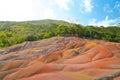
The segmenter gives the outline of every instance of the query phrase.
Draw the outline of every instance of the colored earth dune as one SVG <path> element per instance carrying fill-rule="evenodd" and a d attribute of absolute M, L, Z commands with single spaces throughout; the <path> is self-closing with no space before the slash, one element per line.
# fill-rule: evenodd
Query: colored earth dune
<path fill-rule="evenodd" d="M 52 37 L 54 38 L 46 39 L 45 39 L 38 41 L 25 42 L 21 44 L 15 45 L 11 47 L 5 48 L 0 50 L 0 80 L 93 80 L 96 78 L 97 78 L 110 74 L 114 72 L 120 71 L 120 43 L 111 42 L 100 40 L 96 40 L 84 39 L 76 37 Z M 120 80 L 120 77 L 116 78 L 114 79 L 116 80 Z"/>

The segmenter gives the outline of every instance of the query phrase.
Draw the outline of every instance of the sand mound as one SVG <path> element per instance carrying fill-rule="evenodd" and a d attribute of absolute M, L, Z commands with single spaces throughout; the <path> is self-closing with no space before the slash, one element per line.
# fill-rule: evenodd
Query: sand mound
<path fill-rule="evenodd" d="M 120 43 L 108 42 L 100 40 L 91 40 L 83 39 L 75 37 L 55 37 L 53 38 L 47 39 L 39 41 L 27 42 L 3 49 L 4 50 L 0 50 L 0 55 L 1 53 L 0 60 L 0 80 L 92 80 L 95 78 L 103 76 L 120 70 Z M 116 80 L 120 80 L 118 79 L 116 78 Z"/>

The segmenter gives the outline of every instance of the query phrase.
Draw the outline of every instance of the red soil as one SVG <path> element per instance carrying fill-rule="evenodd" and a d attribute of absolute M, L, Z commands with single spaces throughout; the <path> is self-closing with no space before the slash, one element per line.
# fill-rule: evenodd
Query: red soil
<path fill-rule="evenodd" d="M 120 43 L 116 43 L 99 40 L 92 40 L 82 39 L 75 37 L 71 37 L 63 38 L 65 37 L 61 37 L 57 38 L 53 38 L 39 41 L 32 42 L 28 42 L 24 43 L 14 46 L 4 49 L 0 51 L 1 54 L 0 59 L 0 80 L 92 80 L 95 78 L 107 75 L 114 72 L 120 71 Z M 116 78 L 116 80 L 119 80 L 119 78 Z"/>

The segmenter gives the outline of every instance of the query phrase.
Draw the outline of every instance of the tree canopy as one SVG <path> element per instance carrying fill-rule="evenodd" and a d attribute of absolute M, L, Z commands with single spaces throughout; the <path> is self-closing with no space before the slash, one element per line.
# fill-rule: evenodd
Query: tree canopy
<path fill-rule="evenodd" d="M 83 38 L 98 39 L 106 40 L 116 42 L 120 42 L 120 28 L 119 24 L 118 26 L 110 26 L 106 27 L 102 26 L 101 27 L 93 26 L 85 26 L 78 24 L 74 24 L 63 21 L 51 20 L 40 20 L 38 21 L 31 21 L 19 22 L 15 22 L 1 21 L 0 24 L 0 48 L 1 48 L 13 45 L 24 42 L 25 41 L 33 41 L 42 39 L 47 38 L 49 38 L 55 36 L 75 36 Z"/>

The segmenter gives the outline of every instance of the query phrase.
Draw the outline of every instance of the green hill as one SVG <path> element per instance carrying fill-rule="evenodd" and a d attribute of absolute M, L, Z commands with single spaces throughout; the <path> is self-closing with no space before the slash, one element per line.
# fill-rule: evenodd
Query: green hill
<path fill-rule="evenodd" d="M 120 42 L 120 27 L 118 26 L 101 27 L 89 26 L 85 26 L 78 24 L 74 24 L 70 23 L 60 20 L 53 20 L 48 19 L 44 20 L 40 20 L 28 21 L 19 22 L 1 21 L 0 24 L 0 48 L 6 47 L 9 46 L 16 44 L 21 43 L 25 41 L 33 41 L 41 39 L 48 38 L 55 36 L 75 36 L 84 38 L 97 39 L 110 40 L 108 41 Z"/>

